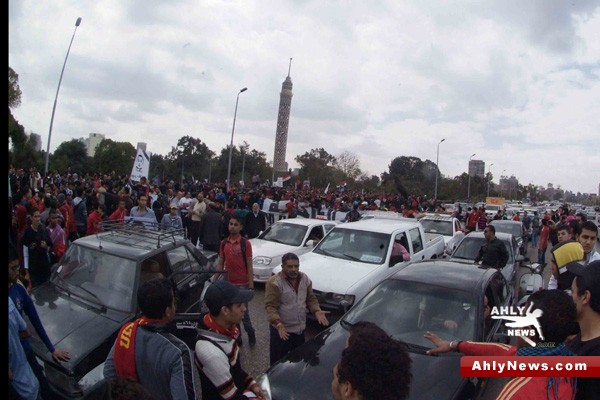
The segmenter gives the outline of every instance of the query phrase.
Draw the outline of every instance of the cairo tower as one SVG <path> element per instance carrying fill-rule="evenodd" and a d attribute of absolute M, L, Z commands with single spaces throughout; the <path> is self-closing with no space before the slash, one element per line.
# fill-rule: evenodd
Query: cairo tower
<path fill-rule="evenodd" d="M 282 85 L 282 89 L 280 95 L 280 99 L 278 117 L 276 131 L 275 145 L 273 167 L 273 180 L 279 175 L 286 174 L 288 170 L 286 160 L 285 162 L 290 111 L 291 107 L 292 93 L 292 89 L 293 85 L 290 76 L 292 59 L 290 57 L 290 62 L 288 71 L 288 75 Z"/>

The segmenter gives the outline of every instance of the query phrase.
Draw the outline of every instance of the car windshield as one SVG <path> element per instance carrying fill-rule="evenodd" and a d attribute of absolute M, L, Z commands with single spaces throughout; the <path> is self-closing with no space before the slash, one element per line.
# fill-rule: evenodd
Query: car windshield
<path fill-rule="evenodd" d="M 474 340 L 475 326 L 480 318 L 476 318 L 477 314 L 477 306 L 473 302 L 474 296 L 471 292 L 434 286 L 429 283 L 413 282 L 391 279 L 383 282 L 375 288 L 349 311 L 342 319 L 352 324 L 361 321 L 370 321 L 378 325 L 394 338 L 410 344 L 432 348 L 432 342 L 424 338 L 424 334 L 428 331 L 434 332 L 444 340 Z"/>
<path fill-rule="evenodd" d="M 453 236 L 452 227 L 452 221 L 448 220 L 444 220 L 428 219 L 425 218 L 420 220 L 425 232 L 428 233 L 433 233 L 440 234 L 446 236 Z"/>
<path fill-rule="evenodd" d="M 265 240 L 284 244 L 292 246 L 300 246 L 306 234 L 308 227 L 306 226 L 287 223 L 276 223 L 265 231 L 259 238 Z"/>
<path fill-rule="evenodd" d="M 485 242 L 485 238 L 481 237 L 465 237 L 461 242 L 454 252 L 452 253 L 451 258 L 464 259 L 474 261 L 481 247 Z M 506 264 L 510 264 L 514 263 L 514 255 L 512 249 L 511 243 L 506 240 L 502 240 L 506 247 L 509 255 L 509 259 Z"/>
<path fill-rule="evenodd" d="M 500 206 L 496 205 L 486 205 L 485 208 L 486 211 L 492 211 L 496 212 L 496 211 L 500 210 Z"/>
<path fill-rule="evenodd" d="M 131 312 L 133 308 L 133 295 L 136 273 L 136 262 L 131 260 L 107 254 L 100 251 L 73 244 L 69 248 L 61 260 L 56 274 L 53 278 L 53 283 L 68 290 L 73 293 L 100 306 L 127 312 Z"/>
<path fill-rule="evenodd" d="M 372 264 L 382 264 L 386 259 L 388 248 L 391 238 L 391 234 L 380 233 L 349 229 L 334 229 L 319 243 L 313 252 L 316 253 L 338 258 Z"/>
<path fill-rule="evenodd" d="M 522 227 L 520 223 L 496 223 L 492 222 L 492 224 L 495 228 L 497 233 L 498 232 L 505 233 L 513 235 L 515 237 L 521 237 L 522 235 Z"/>

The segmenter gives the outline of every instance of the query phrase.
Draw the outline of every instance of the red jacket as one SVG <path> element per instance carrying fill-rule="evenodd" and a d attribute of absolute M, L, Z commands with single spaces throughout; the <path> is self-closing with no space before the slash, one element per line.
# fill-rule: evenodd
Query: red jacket
<path fill-rule="evenodd" d="M 64 218 L 64 227 L 65 233 L 70 234 L 68 233 L 76 232 L 76 228 L 74 214 L 73 206 L 65 201 L 59 208 L 59 210 L 62 214 Z"/>
<path fill-rule="evenodd" d="M 512 379 L 506 384 L 498 395 L 497 400 L 511 400 L 562 399 L 570 399 L 574 398 L 574 388 L 571 380 L 567 381 L 563 379 L 558 380 L 557 393 L 553 398 L 553 392 L 548 392 L 548 377 L 517 377 Z M 457 350 L 465 355 L 478 356 L 515 356 L 517 352 L 517 347 L 498 343 L 488 343 L 460 342 Z"/>
<path fill-rule="evenodd" d="M 88 217 L 87 224 L 87 228 L 86 235 L 91 235 L 97 233 L 102 232 L 102 228 L 98 224 L 103 221 L 103 218 L 97 210 L 93 210 Z"/>

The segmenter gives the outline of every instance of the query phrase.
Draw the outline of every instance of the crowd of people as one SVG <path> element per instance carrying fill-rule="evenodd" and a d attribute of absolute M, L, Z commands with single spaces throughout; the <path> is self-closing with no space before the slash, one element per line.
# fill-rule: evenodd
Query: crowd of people
<path fill-rule="evenodd" d="M 54 348 L 37 317 L 26 291 L 50 279 L 51 267 L 77 238 L 102 232 L 106 221 L 118 224 L 133 219 L 150 223 L 153 229 L 179 230 L 196 245 L 219 253 L 218 271 L 226 270 L 227 274 L 215 273 L 204 299 L 209 311 L 201 320 L 201 328 L 195 348 L 191 349 L 166 329 L 177 311 L 171 282 L 164 278 L 152 279 L 141 285 L 137 294 L 142 317 L 123 326 L 105 363 L 104 375 L 111 380 L 113 396 L 127 392 L 131 398 L 180 399 L 198 398 L 194 375 L 199 374 L 203 399 L 228 399 L 263 398 L 264 394 L 255 379 L 242 368 L 239 346 L 243 344 L 241 328 L 245 330 L 250 346 L 256 346 L 256 333 L 247 307 L 253 296 L 252 240 L 272 222 L 262 210 L 265 200 L 288 200 L 287 216 L 293 218 L 305 207 L 317 210 L 346 212 L 349 222 L 359 220 L 361 211 L 372 210 L 396 211 L 406 217 L 416 217 L 425 211 L 444 212 L 441 206 L 425 196 L 409 196 L 359 191 L 328 192 L 318 188 L 254 186 L 227 190 L 225 185 L 204 183 L 149 182 L 145 177 L 134 183 L 125 176 L 101 174 L 87 175 L 53 173 L 43 178 L 34 172 L 10 168 L 11 214 L 9 268 L 9 376 L 13 398 L 54 398 L 27 340 L 22 318 L 25 312 L 57 363 L 68 360 L 68 352 Z M 529 244 L 538 249 L 538 261 L 546 265 L 545 256 L 549 249 L 552 276 L 547 290 L 530 298 L 560 315 L 541 323 L 545 332 L 555 332 L 554 341 L 560 344 L 560 354 L 600 355 L 600 254 L 595 250 L 597 226 L 564 206 L 552 212 L 516 215 L 511 219 L 522 222 Z M 391 338 L 379 328 L 367 323 L 354 328 L 334 370 L 331 389 L 334 399 L 406 398 L 411 387 L 410 358 L 403 344 Z M 282 270 L 265 284 L 265 303 L 270 329 L 270 364 L 304 342 L 307 312 L 311 312 L 322 326 L 329 325 L 327 313 L 321 310 L 312 289 L 310 278 L 301 271 L 298 256 L 289 252 L 282 259 Z M 596 380 L 537 381 L 531 382 L 510 382 L 502 398 L 529 398 L 546 383 L 556 383 L 554 392 L 543 391 L 551 398 L 567 395 L 585 398 L 600 391 Z M 469 231 L 484 230 L 487 240 L 493 241 L 495 232 L 490 220 L 507 218 L 501 211 L 490 219 L 483 208 L 473 208 L 453 210 Z M 448 343 L 433 334 L 427 335 L 436 347 L 430 352 L 459 351 L 465 354 L 498 354 L 484 345 L 468 342 Z M 520 345 L 504 348 L 502 354 L 531 355 Z M 506 255 L 501 247 L 490 262 L 482 252 L 480 259 L 491 265 Z M 386 361 L 385 371 L 375 363 Z"/>

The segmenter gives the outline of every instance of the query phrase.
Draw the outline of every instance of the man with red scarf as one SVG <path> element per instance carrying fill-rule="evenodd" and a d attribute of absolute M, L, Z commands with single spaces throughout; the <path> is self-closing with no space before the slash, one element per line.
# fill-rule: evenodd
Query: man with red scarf
<path fill-rule="evenodd" d="M 237 341 L 240 334 L 239 326 L 244 316 L 245 306 L 252 298 L 255 292 L 245 289 L 241 289 L 224 280 L 218 280 L 207 288 L 204 299 L 209 311 L 201 320 L 198 335 L 198 340 L 195 347 L 195 360 L 200 374 L 201 390 L 204 399 L 245 400 L 249 398 L 263 399 L 264 395 L 257 382 L 242 367 L 239 357 L 239 348 Z"/>
<path fill-rule="evenodd" d="M 197 400 L 192 352 L 184 342 L 168 332 L 167 324 L 173 320 L 176 310 L 175 300 L 171 282 L 165 278 L 156 278 L 143 283 L 137 292 L 137 301 L 143 317 L 123 325 L 106 360 L 103 373 L 107 379 L 112 380 L 122 377 L 138 383 L 155 399 L 166 400 Z"/>

